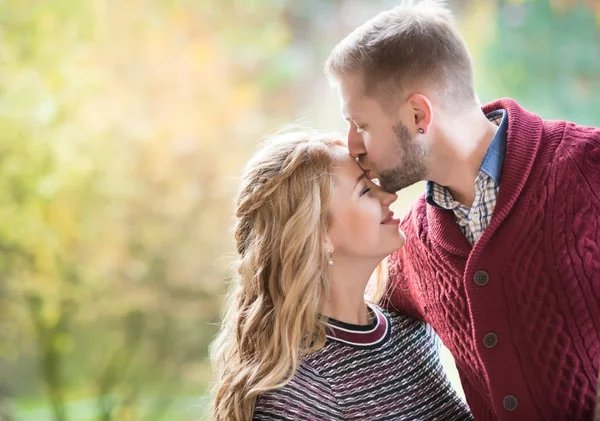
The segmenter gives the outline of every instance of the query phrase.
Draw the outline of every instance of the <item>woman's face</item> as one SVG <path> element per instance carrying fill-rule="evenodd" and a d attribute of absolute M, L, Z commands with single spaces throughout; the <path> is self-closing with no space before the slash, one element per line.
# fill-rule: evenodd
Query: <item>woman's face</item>
<path fill-rule="evenodd" d="M 398 198 L 396 194 L 386 192 L 367 178 L 355 160 L 351 157 L 343 146 L 336 146 L 333 151 L 339 159 L 333 170 L 335 185 L 330 206 L 330 223 L 328 234 L 334 249 L 334 258 L 338 257 L 377 259 L 381 259 L 403 246 L 405 239 L 404 235 L 399 228 L 399 221 L 393 214 L 389 206 Z"/>

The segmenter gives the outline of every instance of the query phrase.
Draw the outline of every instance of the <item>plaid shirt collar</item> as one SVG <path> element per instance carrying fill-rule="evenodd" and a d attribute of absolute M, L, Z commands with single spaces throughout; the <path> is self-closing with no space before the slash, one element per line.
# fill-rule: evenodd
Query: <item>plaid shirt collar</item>
<path fill-rule="evenodd" d="M 492 140 L 480 167 L 480 172 L 483 172 L 490 177 L 499 185 L 501 176 L 506 147 L 506 141 L 508 125 L 508 113 L 503 109 L 499 109 L 485 115 L 490 120 L 501 118 L 500 124 L 496 133 Z M 431 181 L 427 181 L 426 188 L 426 200 L 429 205 L 442 209 L 444 208 L 434 201 L 434 183 Z"/>

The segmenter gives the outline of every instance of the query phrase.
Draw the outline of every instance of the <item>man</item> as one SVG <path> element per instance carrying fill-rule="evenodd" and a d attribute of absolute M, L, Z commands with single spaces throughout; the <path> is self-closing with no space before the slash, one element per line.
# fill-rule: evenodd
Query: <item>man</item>
<path fill-rule="evenodd" d="M 596 410 L 595 421 L 600 421 L 600 372 L 599 370 L 599 375 L 597 387 L 597 391 Z"/>
<path fill-rule="evenodd" d="M 430 322 L 455 358 L 468 403 L 476 420 L 593 420 L 600 353 L 600 130 L 563 121 L 545 121 L 510 99 L 502 99 L 480 108 L 474 90 L 471 58 L 443 2 L 428 0 L 419 3 L 411 2 L 382 13 L 355 30 L 334 49 L 326 63 L 326 74 L 339 89 L 343 113 L 349 124 L 348 147 L 365 172 L 392 193 L 422 180 L 429 180 L 425 194 L 418 198 L 400 226 L 407 236 L 407 245 L 390 258 L 389 306 Z"/>

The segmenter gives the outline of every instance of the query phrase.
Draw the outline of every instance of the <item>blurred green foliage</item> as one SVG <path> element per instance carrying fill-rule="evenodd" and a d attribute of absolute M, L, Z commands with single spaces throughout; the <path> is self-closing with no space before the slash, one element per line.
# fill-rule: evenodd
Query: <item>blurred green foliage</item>
<path fill-rule="evenodd" d="M 600 109 L 600 38 L 597 24 L 600 20 L 600 2 L 595 1 L 581 2 L 551 2 L 538 0 L 525 2 L 507 2 L 499 6 L 497 13 L 497 23 L 495 36 L 482 57 L 487 74 L 483 84 L 485 88 L 481 93 L 492 98 L 498 94 L 517 96 L 523 106 L 527 107 L 547 118 L 568 120 L 587 125 L 598 125 L 600 121 L 596 110 Z"/>
<path fill-rule="evenodd" d="M 343 0 L 293 2 L 289 0 L 137 0 L 122 2 L 111 0 L 7 0 L 0 2 L 0 420 L 144 420 L 199 419 L 207 405 L 204 396 L 211 380 L 206 348 L 216 332 L 222 300 L 234 255 L 230 229 L 238 175 L 260 136 L 303 115 L 342 129 L 335 95 L 325 82 L 321 66 L 331 47 L 358 23 L 395 2 Z M 581 123 L 598 125 L 600 52 L 598 48 L 598 2 L 530 0 L 482 2 L 464 0 L 452 2 L 474 57 L 481 100 L 510 95 L 547 118 L 566 118 Z M 406 191 L 398 208 L 405 209 L 421 187 Z"/>

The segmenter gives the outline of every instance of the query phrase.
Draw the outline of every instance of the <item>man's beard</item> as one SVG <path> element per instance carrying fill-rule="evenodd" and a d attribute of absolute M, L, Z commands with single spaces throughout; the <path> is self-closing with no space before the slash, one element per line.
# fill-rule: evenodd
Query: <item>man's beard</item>
<path fill-rule="evenodd" d="M 393 128 L 397 138 L 397 146 L 400 151 L 400 157 L 401 163 L 392 168 L 381 171 L 379 175 L 379 181 L 382 188 L 387 191 L 394 193 L 425 179 L 427 175 L 427 168 L 426 163 L 428 154 L 423 145 L 410 135 L 408 128 L 401 122 L 397 122 Z"/>

